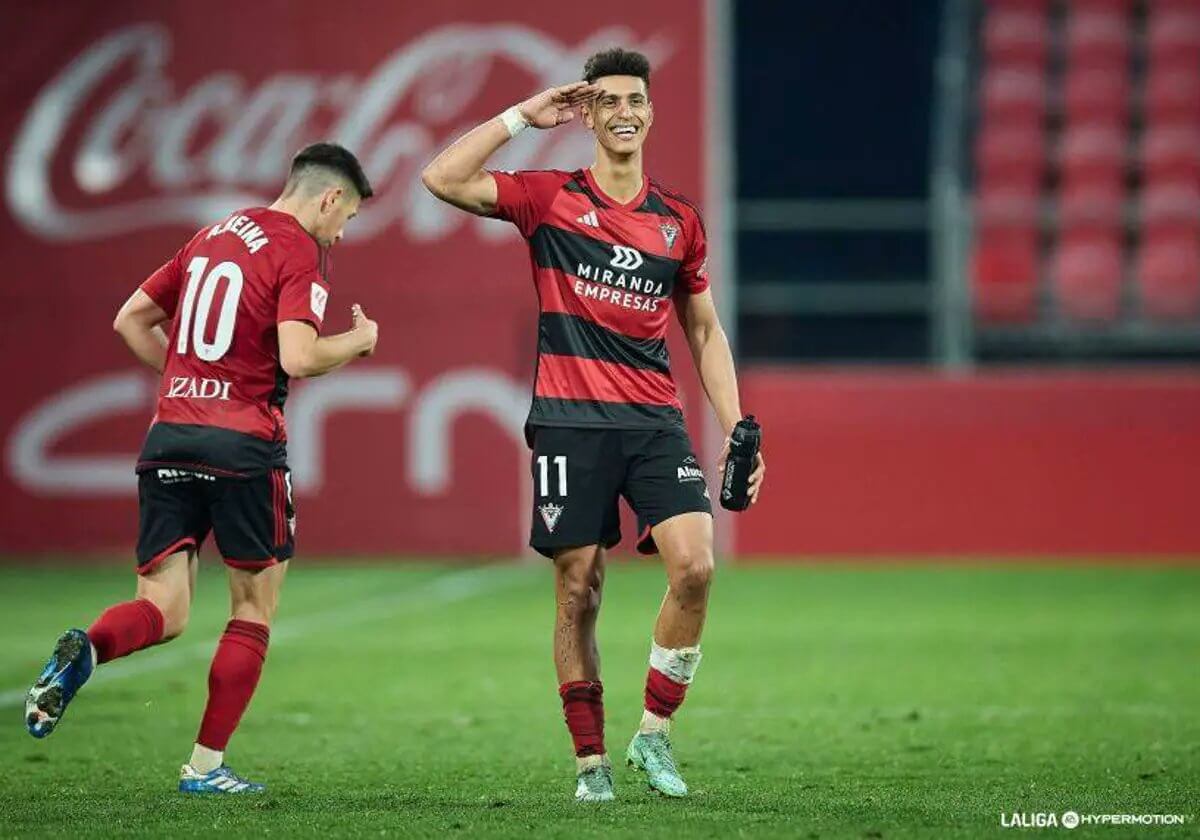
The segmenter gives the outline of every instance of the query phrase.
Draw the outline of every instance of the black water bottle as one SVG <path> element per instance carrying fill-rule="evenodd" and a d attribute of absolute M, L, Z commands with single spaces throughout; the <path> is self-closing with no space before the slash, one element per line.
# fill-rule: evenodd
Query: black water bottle
<path fill-rule="evenodd" d="M 736 424 L 730 436 L 729 452 L 725 464 L 720 500 L 723 507 L 733 511 L 744 511 L 749 505 L 748 479 L 756 466 L 756 458 L 761 445 L 761 427 L 756 421 L 753 415 L 748 416 Z"/>

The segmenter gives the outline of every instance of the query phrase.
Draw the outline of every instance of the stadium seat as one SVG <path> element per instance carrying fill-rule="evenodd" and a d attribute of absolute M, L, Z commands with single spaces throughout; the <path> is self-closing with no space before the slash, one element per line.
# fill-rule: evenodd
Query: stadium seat
<path fill-rule="evenodd" d="M 1154 10 L 1150 17 L 1147 28 L 1147 52 L 1150 64 L 1156 71 L 1165 70 L 1195 71 L 1200 64 L 1200 4 L 1193 4 L 1189 9 L 1181 8 Z"/>
<path fill-rule="evenodd" d="M 990 66 L 1005 65 L 1028 65 L 1034 68 L 1041 68 L 1045 63 L 1048 29 L 1045 13 L 1036 9 L 1000 7 L 989 11 L 984 26 L 984 40 L 986 60 Z"/>
<path fill-rule="evenodd" d="M 1183 69 L 1173 69 L 1159 70 L 1152 65 L 1146 85 L 1145 108 L 1147 121 L 1150 126 L 1179 125 L 1200 125 L 1200 75 L 1195 70 Z"/>
<path fill-rule="evenodd" d="M 1059 166 L 1064 180 L 1073 183 L 1098 180 L 1108 182 L 1119 181 L 1124 177 L 1127 145 L 1124 131 L 1120 126 L 1108 124 L 1086 124 L 1078 126 L 1068 126 L 1061 136 L 1058 158 Z"/>
<path fill-rule="evenodd" d="M 1120 240 L 1114 236 L 1085 235 L 1067 235 L 1060 243 L 1053 258 L 1051 271 L 1052 287 L 1059 312 L 1070 320 L 1094 323 L 1106 323 L 1115 320 L 1119 314 L 1122 271 Z"/>
<path fill-rule="evenodd" d="M 1059 192 L 1058 219 L 1060 229 L 1067 232 L 1089 232 L 1116 235 L 1123 225 L 1124 187 L 1119 179 L 1090 178 L 1075 182 L 1071 181 L 1065 182 Z"/>
<path fill-rule="evenodd" d="M 1121 12 L 1104 8 L 1084 8 L 1072 8 L 1067 22 L 1066 37 L 1067 66 L 1073 70 L 1096 69 L 1123 71 L 1128 62 L 1129 56 L 1130 29 L 1128 17 Z"/>
<path fill-rule="evenodd" d="M 974 251 L 972 269 L 975 311 L 978 318 L 989 323 L 1013 323 L 1028 322 L 1034 318 L 1037 281 L 1037 233 L 1032 230 L 987 230 L 977 239 Z"/>
<path fill-rule="evenodd" d="M 1001 181 L 1017 182 L 1035 187 L 1040 184 L 1045 167 L 1045 148 L 1041 128 L 1035 124 L 985 126 L 978 136 L 976 143 L 976 165 L 981 179 L 990 183 Z"/>
<path fill-rule="evenodd" d="M 1132 10 L 1133 0 L 1067 0 L 1067 5 L 1072 12 L 1083 11 L 1103 11 L 1127 14 Z"/>
<path fill-rule="evenodd" d="M 1157 127 L 1151 126 L 1144 132 L 1139 152 L 1139 163 L 1147 182 L 1161 183 L 1168 182 L 1185 182 L 1200 183 L 1200 127 L 1175 126 Z"/>
<path fill-rule="evenodd" d="M 989 12 L 1004 9 L 1013 9 L 1032 10 L 1044 12 L 1049 8 L 1051 0 L 986 0 L 986 6 Z"/>
<path fill-rule="evenodd" d="M 1036 184 L 999 178 L 994 180 L 983 180 L 978 184 L 976 194 L 976 213 L 978 225 L 985 229 L 1016 229 L 1032 231 L 1038 228 L 1040 205 L 1040 194 Z"/>
<path fill-rule="evenodd" d="M 1178 230 L 1196 230 L 1200 225 L 1200 187 L 1194 182 L 1169 180 L 1161 183 L 1148 183 L 1141 193 L 1139 218 L 1147 236 Z"/>
<path fill-rule="evenodd" d="M 1094 68 L 1085 67 L 1077 70 L 1069 68 L 1064 84 L 1064 103 L 1068 123 L 1075 124 L 1098 122 L 1123 124 L 1127 121 L 1130 86 L 1128 73 L 1126 67 Z"/>
<path fill-rule="evenodd" d="M 1194 235 L 1169 235 L 1148 238 L 1144 242 L 1136 260 L 1135 282 L 1143 316 L 1159 321 L 1189 320 L 1200 316 L 1200 238 Z"/>
<path fill-rule="evenodd" d="M 1045 79 L 1042 73 L 1026 68 L 991 68 L 985 74 L 982 86 L 983 94 L 983 109 L 986 123 L 991 125 L 1009 123 L 1039 124 L 1045 111 Z"/>
<path fill-rule="evenodd" d="M 1197 0 L 1148 0 L 1147 5 L 1151 13 L 1156 13 L 1164 11 L 1194 11 L 1197 7 Z"/>

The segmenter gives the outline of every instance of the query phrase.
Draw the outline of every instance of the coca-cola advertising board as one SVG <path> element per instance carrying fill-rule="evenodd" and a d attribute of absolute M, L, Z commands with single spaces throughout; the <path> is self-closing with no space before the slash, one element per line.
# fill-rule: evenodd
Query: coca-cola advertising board
<path fill-rule="evenodd" d="M 647 170 L 708 208 L 705 140 L 709 130 L 706 4 L 688 0 L 599 4 L 456 2 L 241 3 L 213 0 L 201 3 L 103 2 L 24 4 L 6 13 L 7 49 L 0 107 L 3 158 L 0 245 L 5 267 L 0 552 L 128 550 L 136 531 L 135 456 L 152 413 L 155 378 L 137 365 L 111 330 L 112 317 L 129 292 L 197 230 L 237 208 L 270 203 L 283 181 L 291 153 L 318 138 L 340 141 L 358 154 L 377 191 L 334 251 L 327 329 L 345 329 L 355 301 L 382 325 L 377 355 L 327 377 L 297 385 L 287 407 L 302 553 L 514 553 L 522 548 L 529 528 L 528 457 L 520 432 L 529 403 L 537 308 L 524 247 L 514 229 L 498 221 L 472 218 L 432 199 L 418 181 L 421 168 L 439 149 L 475 124 L 540 89 L 579 78 L 587 54 L 619 43 L 651 57 L 656 120 L 648 145 Z M 552 131 L 527 131 L 495 156 L 496 168 L 576 168 L 592 161 L 592 136 L 577 123 Z M 701 415 L 687 362 L 676 365 L 697 434 Z"/>

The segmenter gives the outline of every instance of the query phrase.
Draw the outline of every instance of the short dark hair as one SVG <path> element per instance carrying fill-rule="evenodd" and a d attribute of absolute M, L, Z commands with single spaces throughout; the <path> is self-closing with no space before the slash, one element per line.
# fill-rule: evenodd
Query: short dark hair
<path fill-rule="evenodd" d="M 327 142 L 318 142 L 305 147 L 293 157 L 288 178 L 289 188 L 309 169 L 321 169 L 333 172 L 345 178 L 354 188 L 361 199 L 369 199 L 373 194 L 372 188 L 361 165 L 353 153 L 341 145 Z"/>
<path fill-rule="evenodd" d="M 634 76 L 642 79 L 648 88 L 650 84 L 650 64 L 646 56 L 641 53 L 619 47 L 615 47 L 595 53 L 586 60 L 583 74 L 584 80 L 590 83 L 601 77 L 619 75 Z"/>

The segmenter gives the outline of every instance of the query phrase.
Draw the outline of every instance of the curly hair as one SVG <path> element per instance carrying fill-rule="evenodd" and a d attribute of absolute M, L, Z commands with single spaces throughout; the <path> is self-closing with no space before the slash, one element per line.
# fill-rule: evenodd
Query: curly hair
<path fill-rule="evenodd" d="M 638 52 L 618 47 L 614 47 L 594 54 L 586 60 L 583 73 L 584 80 L 590 83 L 601 77 L 619 75 L 634 76 L 642 79 L 648 88 L 650 84 L 650 64 L 646 56 Z"/>

